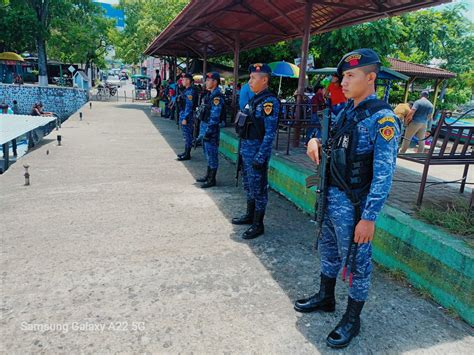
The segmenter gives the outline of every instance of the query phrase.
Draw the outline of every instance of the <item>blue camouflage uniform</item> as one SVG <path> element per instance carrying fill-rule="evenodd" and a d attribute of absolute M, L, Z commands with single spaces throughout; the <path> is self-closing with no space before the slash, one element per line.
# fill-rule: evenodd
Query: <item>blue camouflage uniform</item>
<path fill-rule="evenodd" d="M 204 99 L 210 106 L 210 110 L 208 122 L 201 121 L 200 134 L 203 138 L 203 148 L 208 164 L 211 169 L 218 169 L 218 152 L 220 128 L 220 121 L 221 113 L 225 104 L 225 102 L 219 87 L 217 87 L 206 97 Z"/>
<path fill-rule="evenodd" d="M 183 95 L 185 103 L 184 108 L 180 108 L 179 117 L 182 129 L 186 149 L 191 149 L 193 140 L 193 111 L 195 98 L 194 97 L 196 94 L 192 86 L 183 91 L 182 95 Z M 187 121 L 187 125 L 182 125 L 182 123 L 185 119 Z"/>
<path fill-rule="evenodd" d="M 355 107 L 352 98 L 336 117 L 329 132 L 324 132 L 324 141 L 322 145 L 324 171 L 320 171 L 320 176 L 324 184 L 321 188 L 321 194 L 317 204 L 325 210 L 317 217 L 323 218 L 319 242 L 321 264 L 320 287 L 318 292 L 310 297 L 298 300 L 294 303 L 294 310 L 301 312 L 312 312 L 316 311 L 333 312 L 336 308 L 335 286 L 338 274 L 342 267 L 343 280 L 349 270 L 349 294 L 346 311 L 339 322 L 326 338 L 326 344 L 330 347 L 340 349 L 349 345 L 353 338 L 359 335 L 361 327 L 361 313 L 368 296 L 372 266 L 371 258 L 372 248 L 371 242 L 359 243 L 355 242 L 355 229 L 358 223 L 363 220 L 369 225 L 376 220 L 389 193 L 395 168 L 400 130 L 400 122 L 388 103 L 376 99 L 375 93 L 366 97 Z M 337 75 L 342 78 L 342 86 L 346 88 L 349 96 L 362 99 L 354 89 L 354 85 L 375 92 L 375 83 L 381 64 L 379 56 L 371 49 L 363 48 L 344 54 L 337 67 Z M 363 238 L 371 237 L 371 233 L 367 230 Z M 364 75 L 367 81 L 357 81 Z"/>
<path fill-rule="evenodd" d="M 396 164 L 396 160 L 400 130 L 400 123 L 398 118 L 390 109 L 382 109 L 371 116 L 361 121 L 356 125 L 358 136 L 356 148 L 357 154 L 364 154 L 373 152 L 373 175 L 369 190 L 361 200 L 361 218 L 370 221 L 375 221 L 381 210 L 391 188 L 392 178 Z M 350 243 L 353 236 L 355 209 L 345 192 L 335 186 L 329 186 L 328 191 L 326 209 L 319 246 L 321 258 L 321 272 L 331 278 L 336 278 L 346 260 Z M 371 242 L 363 244 L 358 244 L 355 263 L 355 270 L 352 270 L 353 276 L 352 286 L 350 287 L 349 296 L 356 301 L 365 301 L 368 296 L 372 266 L 371 260 L 372 248 Z M 354 106 L 353 101 L 349 101 L 346 113 L 346 121 L 354 119 Z M 361 104 L 368 100 L 376 98 L 375 94 L 366 98 Z M 336 119 L 336 123 L 342 117 L 341 112 Z"/>
<path fill-rule="evenodd" d="M 269 96 L 258 103 L 255 109 L 255 120 L 263 122 L 264 127 L 263 140 L 255 139 L 241 139 L 241 145 L 240 152 L 243 164 L 242 171 L 243 183 L 247 196 L 247 200 L 255 200 L 255 211 L 265 211 L 268 200 L 268 163 L 270 159 L 273 141 L 276 134 L 280 104 L 279 100 L 274 96 Z M 258 100 L 258 98 L 268 94 L 269 90 L 266 90 L 254 96 L 245 107 L 243 113 L 249 114 L 252 103 Z M 263 169 L 255 169 L 256 165 L 264 166 Z"/>

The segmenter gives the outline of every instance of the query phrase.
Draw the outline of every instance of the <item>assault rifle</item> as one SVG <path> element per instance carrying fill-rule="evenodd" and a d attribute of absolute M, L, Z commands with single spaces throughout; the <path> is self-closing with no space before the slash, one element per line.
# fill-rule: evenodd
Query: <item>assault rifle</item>
<path fill-rule="evenodd" d="M 327 200 L 328 181 L 330 148 L 329 145 L 329 128 L 330 114 L 324 115 L 322 125 L 321 146 L 322 144 L 320 164 L 317 168 L 317 173 L 306 178 L 306 187 L 309 188 L 317 185 L 317 199 L 315 207 L 316 235 L 316 247 L 317 249 L 320 236 L 322 231 L 322 227 Z"/>
<path fill-rule="evenodd" d="M 240 154 L 241 143 L 241 139 L 239 137 L 238 143 L 237 154 L 236 169 L 236 173 L 235 177 L 236 181 L 236 187 L 238 187 L 239 177 L 240 170 L 242 169 L 242 158 Z"/>

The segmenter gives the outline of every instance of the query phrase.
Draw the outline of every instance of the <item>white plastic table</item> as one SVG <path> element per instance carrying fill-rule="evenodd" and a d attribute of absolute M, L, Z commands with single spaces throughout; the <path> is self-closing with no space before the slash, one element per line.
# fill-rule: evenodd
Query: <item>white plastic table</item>
<path fill-rule="evenodd" d="M 9 164 L 9 142 L 40 127 L 44 126 L 59 119 L 53 116 L 49 117 L 45 116 L 17 115 L 5 114 L 0 114 L 0 145 L 2 145 L 4 155 L 3 168 L 3 172 L 7 171 Z"/>

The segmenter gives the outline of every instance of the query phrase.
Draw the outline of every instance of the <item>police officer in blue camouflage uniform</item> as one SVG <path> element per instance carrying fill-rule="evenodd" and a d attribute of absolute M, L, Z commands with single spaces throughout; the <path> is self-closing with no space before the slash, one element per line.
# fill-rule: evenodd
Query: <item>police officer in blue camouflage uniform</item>
<path fill-rule="evenodd" d="M 191 74 L 186 74 L 182 73 L 182 80 L 184 89 L 180 95 L 177 99 L 178 108 L 179 112 L 179 118 L 185 143 L 185 149 L 184 153 L 178 155 L 178 159 L 176 159 L 180 161 L 191 160 L 191 151 L 193 140 L 193 116 L 195 105 L 196 100 L 195 95 L 197 95 L 193 86 L 193 78 Z"/>
<path fill-rule="evenodd" d="M 243 239 L 252 239 L 264 234 L 264 226 L 263 221 L 268 200 L 268 166 L 271 155 L 272 144 L 276 134 L 280 104 L 276 96 L 268 90 L 271 73 L 271 69 L 267 64 L 257 63 L 249 67 L 250 76 L 249 85 L 255 96 L 248 102 L 243 111 L 239 113 L 236 123 L 236 129 L 241 141 L 239 154 L 243 164 L 242 170 L 243 182 L 247 197 L 247 211 L 243 216 L 232 219 L 232 223 L 237 225 L 252 224 L 243 235 Z"/>
<path fill-rule="evenodd" d="M 200 132 L 199 136 L 203 138 L 203 147 L 208 165 L 206 176 L 196 179 L 197 182 L 203 182 L 201 188 L 208 188 L 216 185 L 216 175 L 218 167 L 218 152 L 221 116 L 225 111 L 225 99 L 219 87 L 220 81 L 220 75 L 216 72 L 211 72 L 206 74 L 206 88 L 208 92 L 203 98 L 203 100 L 198 110 L 200 117 Z"/>
<path fill-rule="evenodd" d="M 308 298 L 296 301 L 294 306 L 297 311 L 304 312 L 323 311 L 332 313 L 335 309 L 335 297 L 334 293 L 337 275 L 342 268 L 343 281 L 349 275 L 349 295 L 347 309 L 341 320 L 326 339 L 327 345 L 334 348 L 346 347 L 360 331 L 360 314 L 368 295 L 372 266 L 371 259 L 375 220 L 381 211 L 390 190 L 396 163 L 398 137 L 400 133 L 400 122 L 388 104 L 375 98 L 375 82 L 380 66 L 380 58 L 372 49 L 359 49 L 345 55 L 338 64 L 338 74 L 342 78 L 342 88 L 345 95 L 349 100 L 345 109 L 339 113 L 331 129 L 328 142 L 322 147 L 320 142 L 314 137 L 308 144 L 307 155 L 319 165 L 322 148 L 329 157 L 329 184 L 324 218 L 319 246 L 321 261 L 321 279 L 319 292 Z"/>

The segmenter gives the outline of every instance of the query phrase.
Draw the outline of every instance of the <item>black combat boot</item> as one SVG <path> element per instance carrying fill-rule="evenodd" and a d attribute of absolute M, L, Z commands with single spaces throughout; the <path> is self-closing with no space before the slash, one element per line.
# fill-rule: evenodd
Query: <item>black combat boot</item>
<path fill-rule="evenodd" d="M 263 221 L 265 212 L 263 211 L 255 211 L 253 222 L 253 223 L 247 231 L 243 233 L 242 239 L 253 239 L 258 237 L 259 236 L 264 234 L 264 226 Z"/>
<path fill-rule="evenodd" d="M 231 223 L 237 225 L 244 225 L 248 224 L 249 225 L 253 223 L 253 218 L 255 210 L 255 200 L 247 200 L 247 209 L 246 214 L 239 217 L 236 217 L 232 219 Z"/>
<path fill-rule="evenodd" d="M 319 292 L 314 295 L 310 297 L 305 299 L 297 300 L 294 305 L 294 309 L 299 312 L 306 313 L 316 311 L 331 312 L 335 312 L 335 292 L 336 278 L 330 278 L 325 275 L 321 273 L 321 277 L 320 286 Z"/>
<path fill-rule="evenodd" d="M 211 187 L 216 186 L 216 177 L 217 169 L 210 169 L 209 177 L 205 183 L 201 185 L 201 188 L 207 188 Z"/>
<path fill-rule="evenodd" d="M 208 165 L 206 175 L 200 178 L 198 178 L 197 177 L 196 182 L 206 182 L 209 177 L 210 171 L 211 168 Z"/>
<path fill-rule="evenodd" d="M 363 301 L 356 301 L 349 297 L 348 302 L 347 308 L 345 313 L 341 320 L 333 331 L 327 336 L 326 342 L 329 347 L 336 348 L 342 348 L 346 347 L 350 343 L 353 338 L 359 334 L 361 322 L 360 321 L 360 314 L 365 302 Z"/>
<path fill-rule="evenodd" d="M 178 161 L 183 161 L 190 160 L 191 158 L 191 154 L 190 156 L 191 150 L 191 148 L 185 148 L 185 153 L 182 155 L 178 156 Z"/>

